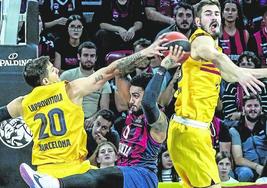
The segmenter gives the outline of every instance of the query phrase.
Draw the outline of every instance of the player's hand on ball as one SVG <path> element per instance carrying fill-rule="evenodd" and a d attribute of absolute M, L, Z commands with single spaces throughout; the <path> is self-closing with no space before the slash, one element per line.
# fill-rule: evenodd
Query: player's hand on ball
<path fill-rule="evenodd" d="M 181 61 L 183 57 L 184 53 L 183 48 L 181 46 L 175 45 L 174 47 L 172 46 L 169 47 L 169 53 L 161 62 L 161 66 L 167 69 L 167 70 L 173 68 L 180 66 L 181 66 Z"/>

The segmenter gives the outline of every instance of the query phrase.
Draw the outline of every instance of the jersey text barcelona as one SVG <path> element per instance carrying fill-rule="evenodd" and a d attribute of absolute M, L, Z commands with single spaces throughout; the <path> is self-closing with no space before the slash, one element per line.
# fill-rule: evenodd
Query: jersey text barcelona
<path fill-rule="evenodd" d="M 39 165 L 51 163 L 61 163 L 76 160 L 84 160 L 87 154 L 86 145 L 86 133 L 83 127 L 84 123 L 84 114 L 81 106 L 75 104 L 68 98 L 65 87 L 66 83 L 64 82 L 60 82 L 45 86 L 41 86 L 34 88 L 32 92 L 25 97 L 22 104 L 23 106 L 23 117 L 26 123 L 32 131 L 34 141 L 32 159 L 32 163 L 35 165 Z"/>

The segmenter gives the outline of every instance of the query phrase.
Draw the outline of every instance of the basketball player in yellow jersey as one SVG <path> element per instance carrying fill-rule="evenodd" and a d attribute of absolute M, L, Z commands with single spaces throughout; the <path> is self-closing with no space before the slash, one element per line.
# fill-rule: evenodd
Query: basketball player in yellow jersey
<path fill-rule="evenodd" d="M 192 35 L 190 39 L 191 45 L 191 56 L 183 63 L 182 68 L 183 77 L 181 81 L 178 85 L 179 91 L 175 105 L 175 111 L 176 113 L 170 123 L 167 142 L 171 158 L 178 173 L 182 177 L 183 187 L 220 187 L 220 180 L 217 167 L 215 160 L 215 152 L 212 147 L 209 125 L 213 117 L 219 93 L 219 89 L 221 77 L 227 81 L 232 82 L 239 82 L 248 95 L 248 89 L 255 93 L 261 90 L 259 86 L 264 86 L 257 78 L 267 77 L 267 69 L 246 69 L 237 67 L 218 47 L 218 39 L 221 29 L 221 11 L 219 2 L 216 0 L 203 0 L 197 5 L 195 22 L 199 28 Z"/>
<path fill-rule="evenodd" d="M 163 55 L 159 52 L 167 48 L 159 46 L 167 40 L 161 38 L 145 49 L 132 55 L 113 62 L 108 66 L 97 71 L 88 77 L 78 79 L 71 82 L 59 81 L 58 69 L 53 66 L 47 57 L 41 57 L 33 60 L 25 66 L 24 75 L 25 81 L 34 88 L 29 94 L 15 99 L 6 106 L 0 108 L 0 122 L 6 119 L 17 117 L 22 115 L 24 120 L 31 130 L 33 134 L 33 139 L 34 143 L 32 153 L 32 164 L 37 166 L 37 170 L 42 173 L 49 174 L 55 177 L 60 178 L 71 175 L 83 173 L 87 171 L 91 168 L 89 161 L 85 160 L 87 154 L 86 145 L 86 134 L 84 128 L 84 114 L 82 110 L 82 98 L 86 95 L 101 88 L 107 80 L 111 79 L 116 75 L 123 75 L 135 70 L 136 66 L 146 62 L 140 60 L 156 55 Z"/>

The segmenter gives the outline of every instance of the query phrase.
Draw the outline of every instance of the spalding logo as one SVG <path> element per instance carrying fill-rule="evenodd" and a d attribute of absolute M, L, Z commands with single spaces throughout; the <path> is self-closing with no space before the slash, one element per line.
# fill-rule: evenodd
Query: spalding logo
<path fill-rule="evenodd" d="M 11 53 L 8 57 L 8 59 L 13 60 L 17 59 L 18 55 L 18 53 Z"/>
<path fill-rule="evenodd" d="M 8 147 L 15 149 L 17 149 L 25 147 L 32 141 L 32 135 L 29 128 L 27 126 L 21 117 L 17 118 L 16 118 L 4 121 L 0 123 L 0 139 L 4 145 L 5 144 Z"/>

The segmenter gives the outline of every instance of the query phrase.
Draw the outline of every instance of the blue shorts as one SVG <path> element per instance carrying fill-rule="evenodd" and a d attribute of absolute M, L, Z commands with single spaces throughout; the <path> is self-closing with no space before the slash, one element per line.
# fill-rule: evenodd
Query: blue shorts
<path fill-rule="evenodd" d="M 123 173 L 124 181 L 124 188 L 157 188 L 158 186 L 158 179 L 156 174 L 148 169 L 142 167 L 132 166 L 131 167 L 125 166 L 117 166 L 122 172 Z"/>

